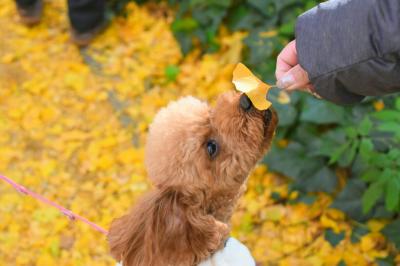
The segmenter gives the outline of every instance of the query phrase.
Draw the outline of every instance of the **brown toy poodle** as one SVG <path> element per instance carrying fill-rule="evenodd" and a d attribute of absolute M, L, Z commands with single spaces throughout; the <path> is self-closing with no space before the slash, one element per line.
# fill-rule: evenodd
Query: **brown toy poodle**
<path fill-rule="evenodd" d="M 278 121 L 277 116 L 273 110 L 259 111 L 254 108 L 246 95 L 233 92 L 220 95 L 215 107 L 211 108 L 208 104 L 192 97 L 186 97 L 170 104 L 159 112 L 150 127 L 146 149 L 145 162 L 149 176 L 155 187 L 142 197 L 130 213 L 114 221 L 111 226 L 109 236 L 111 255 L 125 266 L 190 266 L 195 265 L 206 259 L 223 247 L 225 240 L 229 237 L 230 227 L 229 222 L 238 200 L 245 190 L 247 177 L 250 171 L 263 156 L 270 144 Z"/>

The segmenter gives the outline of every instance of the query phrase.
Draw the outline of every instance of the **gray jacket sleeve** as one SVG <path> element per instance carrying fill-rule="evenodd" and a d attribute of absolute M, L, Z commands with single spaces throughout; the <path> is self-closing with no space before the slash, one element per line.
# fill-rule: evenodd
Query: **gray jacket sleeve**
<path fill-rule="evenodd" d="M 332 0 L 321 4 L 303 14 L 298 18 L 296 26 L 296 46 L 300 65 L 308 72 L 311 82 L 320 96 L 337 104 L 351 104 L 359 102 L 366 96 L 375 96 L 388 94 L 400 91 L 400 0 Z"/>

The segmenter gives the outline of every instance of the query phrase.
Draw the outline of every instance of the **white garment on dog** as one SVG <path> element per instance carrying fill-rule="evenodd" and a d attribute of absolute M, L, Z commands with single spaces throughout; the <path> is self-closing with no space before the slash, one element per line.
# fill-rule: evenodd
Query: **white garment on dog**
<path fill-rule="evenodd" d="M 200 263 L 198 266 L 255 266 L 255 262 L 250 252 L 246 246 L 236 239 L 231 236 L 227 241 L 224 249 L 220 250 L 214 254 L 208 259 Z"/>
<path fill-rule="evenodd" d="M 220 250 L 214 254 L 208 259 L 200 263 L 198 266 L 256 266 L 255 262 L 250 252 L 246 246 L 236 239 L 231 236 L 227 241 L 224 249 Z M 115 266 L 122 266 L 122 263 L 119 263 Z"/>

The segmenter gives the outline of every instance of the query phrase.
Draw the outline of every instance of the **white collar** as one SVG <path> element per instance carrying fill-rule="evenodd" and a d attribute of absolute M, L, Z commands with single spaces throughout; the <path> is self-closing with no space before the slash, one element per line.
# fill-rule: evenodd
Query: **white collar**
<path fill-rule="evenodd" d="M 224 249 L 218 251 L 205 261 L 201 262 L 198 266 L 256 266 L 255 262 L 250 252 L 246 246 L 236 239 L 231 236 L 227 241 Z M 122 266 L 122 263 L 119 263 L 115 266 Z"/>
<path fill-rule="evenodd" d="M 236 239 L 231 236 L 227 241 L 224 249 L 220 250 L 214 254 L 208 259 L 200 263 L 198 266 L 256 266 L 255 262 L 250 252 L 246 246 Z"/>

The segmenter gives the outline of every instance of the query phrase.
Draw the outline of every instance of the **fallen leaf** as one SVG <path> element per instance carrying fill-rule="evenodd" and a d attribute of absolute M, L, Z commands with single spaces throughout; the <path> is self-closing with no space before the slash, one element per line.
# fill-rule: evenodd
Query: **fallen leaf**
<path fill-rule="evenodd" d="M 273 104 L 267 100 L 267 96 L 269 89 L 270 91 L 271 86 L 263 82 L 259 79 L 243 64 L 239 62 L 233 72 L 233 78 L 232 82 L 233 82 L 237 90 L 244 93 L 248 96 L 255 107 L 259 110 L 266 110 Z"/>

